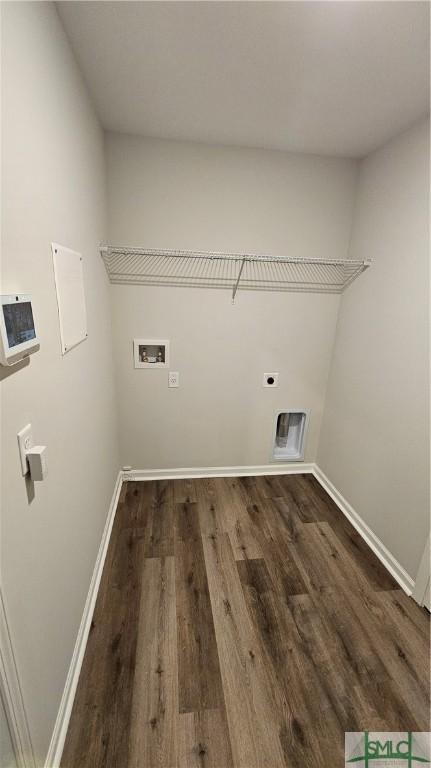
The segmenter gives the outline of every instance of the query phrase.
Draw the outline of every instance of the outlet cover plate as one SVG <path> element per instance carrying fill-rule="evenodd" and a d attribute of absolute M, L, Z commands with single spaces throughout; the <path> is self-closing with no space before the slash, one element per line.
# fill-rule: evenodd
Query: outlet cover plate
<path fill-rule="evenodd" d="M 277 372 L 268 372 L 263 374 L 263 386 L 265 387 L 274 388 L 278 387 L 279 379 L 279 373 Z"/>
<path fill-rule="evenodd" d="M 168 375 L 168 384 L 169 388 L 175 388 L 179 387 L 179 372 L 176 372 L 170 371 Z"/>

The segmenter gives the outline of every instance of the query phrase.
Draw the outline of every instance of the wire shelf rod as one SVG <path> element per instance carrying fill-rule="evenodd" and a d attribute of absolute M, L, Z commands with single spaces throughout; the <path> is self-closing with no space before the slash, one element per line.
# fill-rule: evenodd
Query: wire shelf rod
<path fill-rule="evenodd" d="M 234 253 L 127 247 L 106 245 L 101 247 L 101 253 L 111 283 L 201 287 L 231 287 L 233 301 L 238 290 L 303 291 L 330 293 L 340 293 L 372 263 L 366 260 L 305 258 L 263 255 L 252 253 Z"/>

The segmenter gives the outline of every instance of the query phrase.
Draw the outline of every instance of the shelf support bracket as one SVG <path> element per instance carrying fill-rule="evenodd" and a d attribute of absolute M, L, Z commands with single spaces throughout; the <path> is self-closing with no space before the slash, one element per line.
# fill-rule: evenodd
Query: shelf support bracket
<path fill-rule="evenodd" d="M 246 260 L 245 256 L 242 260 L 241 264 L 237 278 L 235 285 L 233 286 L 232 299 L 232 303 L 236 302 L 235 301 L 236 294 L 238 289 L 240 280 L 242 273 Z"/>

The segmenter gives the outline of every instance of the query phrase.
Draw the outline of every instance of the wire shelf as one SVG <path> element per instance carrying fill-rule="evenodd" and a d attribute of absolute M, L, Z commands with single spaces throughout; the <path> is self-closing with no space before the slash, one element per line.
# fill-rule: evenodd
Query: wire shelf
<path fill-rule="evenodd" d="M 238 290 L 294 291 L 328 293 L 340 293 L 369 266 L 371 262 L 347 259 L 339 260 L 290 258 L 266 255 L 136 248 L 109 245 L 101 247 L 101 252 L 111 284 L 128 284 L 214 288 L 231 288 L 233 300 Z"/>

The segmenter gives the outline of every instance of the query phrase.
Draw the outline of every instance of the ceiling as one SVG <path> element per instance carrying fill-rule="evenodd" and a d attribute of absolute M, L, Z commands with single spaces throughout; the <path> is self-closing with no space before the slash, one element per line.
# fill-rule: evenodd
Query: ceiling
<path fill-rule="evenodd" d="M 123 2 L 61 2 L 56 5 L 90 90 L 103 126 L 109 130 L 166 138 L 356 157 L 364 156 L 426 114 L 429 108 L 429 2 Z"/>

